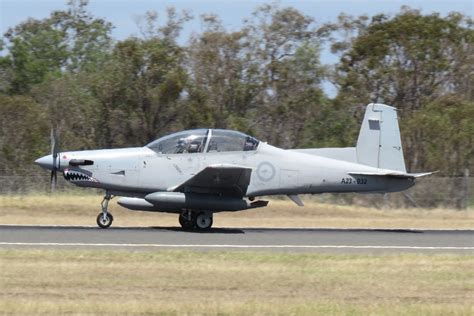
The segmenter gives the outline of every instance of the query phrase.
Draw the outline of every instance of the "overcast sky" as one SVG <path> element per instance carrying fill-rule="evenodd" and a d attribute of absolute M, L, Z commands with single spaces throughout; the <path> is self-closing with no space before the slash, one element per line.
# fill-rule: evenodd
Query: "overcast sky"
<path fill-rule="evenodd" d="M 148 0 L 90 0 L 89 9 L 95 16 L 103 18 L 111 22 L 115 27 L 113 34 L 114 39 L 123 39 L 131 35 L 140 35 L 135 20 L 147 11 L 152 10 L 156 11 L 160 16 L 164 16 L 165 7 L 173 6 L 180 10 L 189 10 L 196 17 L 205 13 L 214 13 L 219 16 L 228 31 L 237 30 L 242 24 L 243 19 L 250 17 L 252 11 L 258 6 L 272 1 L 246 0 L 235 1 L 225 0 L 176 0 L 172 1 Z M 319 24 L 335 20 L 341 12 L 356 16 L 364 14 L 373 15 L 379 13 L 394 14 L 398 12 L 401 6 L 406 5 L 419 10 L 426 14 L 438 12 L 444 15 L 453 11 L 461 12 L 470 16 L 474 15 L 474 0 L 321 0 L 282 0 L 278 2 L 282 7 L 291 6 L 313 17 Z M 65 9 L 67 0 L 0 0 L 0 30 L 2 35 L 10 27 L 14 26 L 30 17 L 40 19 L 49 16 L 51 11 Z M 200 20 L 196 18 L 186 24 L 182 34 L 183 42 L 194 31 L 200 31 Z M 334 63 L 337 59 L 326 50 L 322 54 L 321 59 L 323 63 Z"/>

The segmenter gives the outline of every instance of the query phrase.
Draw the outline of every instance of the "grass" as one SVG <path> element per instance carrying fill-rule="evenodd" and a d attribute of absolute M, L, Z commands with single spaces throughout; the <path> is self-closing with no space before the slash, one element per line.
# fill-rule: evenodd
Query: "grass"
<path fill-rule="evenodd" d="M 63 313 L 86 314 L 189 314 L 224 315 L 228 314 L 245 315 L 329 315 L 333 314 L 368 315 L 418 315 L 422 314 L 443 315 L 468 315 L 473 313 L 474 269 L 474 256 L 449 254 L 425 255 L 406 254 L 364 255 L 317 254 L 312 253 L 228 252 L 213 251 L 209 252 L 175 251 L 131 252 L 122 250 L 108 251 L 36 249 L 0 249 L 0 312 L 7 314 L 52 314 Z"/>
<path fill-rule="evenodd" d="M 472 209 L 465 211 L 446 209 L 380 209 L 368 207 L 331 205 L 307 201 L 305 207 L 298 207 L 290 201 L 272 200 L 268 207 L 233 213 L 228 212 L 215 214 L 214 221 L 214 227 L 350 227 L 399 228 L 474 228 L 474 213 Z M 95 225 L 95 220 L 100 209 L 101 195 L 87 195 L 57 194 L 53 196 L 44 195 L 0 196 L 0 224 L 32 224 L 55 225 Z M 177 215 L 169 214 L 131 211 L 118 206 L 114 199 L 109 206 L 115 218 L 114 225 L 125 226 L 178 226 Z"/>
<path fill-rule="evenodd" d="M 261 251 L 244 252 L 169 250 L 149 251 L 54 249 L 0 249 L 0 314 L 93 314 L 242 315 L 472 315 L 474 311 L 472 300 L 474 295 L 474 256 L 450 254 L 357 254 L 277 253 Z M 247 226 L 270 227 L 391 227 L 474 228 L 474 215 L 472 211 L 403 209 L 392 210 L 323 204 L 309 202 L 305 208 L 296 207 L 291 202 L 276 200 L 267 208 L 234 213 L 215 214 L 214 226 L 237 227 Z M 89 225 L 94 225 L 101 199 L 99 195 L 57 195 L 0 196 L 0 224 Z M 128 211 L 112 203 L 111 208 L 115 218 L 114 226 L 178 226 L 176 215 Z"/>

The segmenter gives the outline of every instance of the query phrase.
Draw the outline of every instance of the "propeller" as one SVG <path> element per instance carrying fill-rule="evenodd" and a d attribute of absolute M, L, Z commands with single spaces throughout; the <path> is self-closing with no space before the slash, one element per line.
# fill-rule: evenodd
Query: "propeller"
<path fill-rule="evenodd" d="M 50 181 L 51 185 L 51 190 L 53 193 L 56 189 L 57 181 L 57 170 L 59 169 L 60 159 L 58 159 L 59 155 L 59 142 L 58 137 L 53 127 L 51 130 L 51 153 L 53 161 L 53 167 L 51 170 L 51 177 Z"/>

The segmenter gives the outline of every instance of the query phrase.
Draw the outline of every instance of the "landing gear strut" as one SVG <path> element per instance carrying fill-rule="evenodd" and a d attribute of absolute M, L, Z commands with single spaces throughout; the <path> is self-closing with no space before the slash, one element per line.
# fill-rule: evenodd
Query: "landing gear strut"
<path fill-rule="evenodd" d="M 182 212 L 179 216 L 179 222 L 183 229 L 192 229 L 205 230 L 210 229 L 213 223 L 213 216 L 212 212 L 201 212 L 197 213 L 190 210 L 187 210 Z"/>
<path fill-rule="evenodd" d="M 111 213 L 108 212 L 108 205 L 109 201 L 114 197 L 108 193 L 106 193 L 102 202 L 101 203 L 102 211 L 97 217 L 97 222 L 98 226 L 102 228 L 106 228 L 110 227 L 114 219 Z"/>

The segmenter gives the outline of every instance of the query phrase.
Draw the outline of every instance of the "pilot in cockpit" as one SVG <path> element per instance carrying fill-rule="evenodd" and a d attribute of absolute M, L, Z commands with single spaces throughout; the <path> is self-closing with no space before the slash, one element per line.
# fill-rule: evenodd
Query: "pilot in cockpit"
<path fill-rule="evenodd" d="M 186 150 L 186 139 L 184 138 L 180 138 L 182 139 L 179 139 L 177 144 L 176 147 L 176 153 L 184 153 Z"/>
<path fill-rule="evenodd" d="M 188 144 L 188 140 L 186 138 L 183 138 L 179 139 L 177 144 L 176 147 L 176 153 L 180 154 L 181 153 L 196 153 L 200 152 L 201 146 L 201 142 L 197 140 L 191 141 Z"/>
<path fill-rule="evenodd" d="M 190 153 L 196 153 L 200 152 L 201 144 L 201 142 L 196 140 L 190 143 L 187 149 L 187 152 Z"/>
<path fill-rule="evenodd" d="M 255 139 L 249 136 L 247 136 L 246 139 L 243 150 L 246 151 L 251 151 L 255 150 L 258 144 L 258 141 Z"/>

